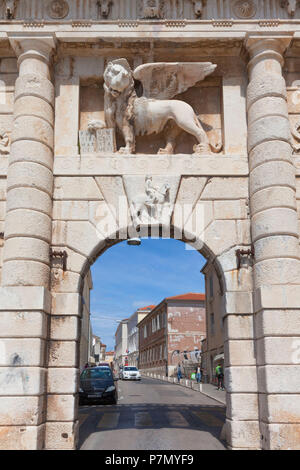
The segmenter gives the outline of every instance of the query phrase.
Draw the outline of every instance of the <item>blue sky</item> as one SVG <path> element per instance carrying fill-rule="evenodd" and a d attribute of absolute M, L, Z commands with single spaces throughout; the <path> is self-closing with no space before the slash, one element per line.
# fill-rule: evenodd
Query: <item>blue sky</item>
<path fill-rule="evenodd" d="M 204 292 L 204 276 L 199 272 L 206 260 L 195 250 L 187 249 L 183 242 L 172 239 L 143 239 L 141 246 L 130 246 L 124 241 L 108 249 L 92 266 L 93 289 L 91 293 L 91 314 L 93 333 L 101 337 L 102 342 L 107 345 L 107 350 L 114 350 L 114 335 L 118 324 L 115 320 L 119 320 L 129 317 L 137 308 L 152 304 L 157 304 L 166 297 L 173 296 L 189 292 Z"/>

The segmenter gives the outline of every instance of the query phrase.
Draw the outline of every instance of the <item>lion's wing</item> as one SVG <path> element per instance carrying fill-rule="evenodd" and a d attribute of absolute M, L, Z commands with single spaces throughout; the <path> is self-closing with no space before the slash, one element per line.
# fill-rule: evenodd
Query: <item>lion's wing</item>
<path fill-rule="evenodd" d="M 209 75 L 215 70 L 216 66 L 210 62 L 198 62 L 194 63 L 188 62 L 182 62 L 180 63 L 154 63 L 144 64 L 137 67 L 134 72 L 134 78 L 142 83 L 143 87 L 143 94 L 146 98 L 165 99 L 170 99 L 179 94 L 182 93 Z"/>

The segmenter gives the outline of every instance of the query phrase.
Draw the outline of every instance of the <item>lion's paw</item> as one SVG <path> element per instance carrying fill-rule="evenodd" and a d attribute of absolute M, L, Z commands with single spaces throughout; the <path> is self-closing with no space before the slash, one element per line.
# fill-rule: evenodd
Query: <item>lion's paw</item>
<path fill-rule="evenodd" d="M 127 147 L 121 147 L 118 151 L 119 154 L 126 155 L 130 155 L 134 153 L 135 152 L 131 151 L 133 150 Z"/>
<path fill-rule="evenodd" d="M 161 148 L 158 150 L 158 154 L 163 155 L 172 155 L 173 153 L 173 151 L 165 148 Z"/>
<path fill-rule="evenodd" d="M 194 155 L 207 155 L 211 153 L 210 145 L 205 143 L 201 143 L 201 144 L 194 145 L 193 150 L 194 151 Z"/>

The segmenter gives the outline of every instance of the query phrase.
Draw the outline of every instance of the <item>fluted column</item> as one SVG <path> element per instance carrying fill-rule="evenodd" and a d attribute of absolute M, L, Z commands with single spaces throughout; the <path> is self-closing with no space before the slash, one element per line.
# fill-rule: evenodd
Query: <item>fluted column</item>
<path fill-rule="evenodd" d="M 53 38 L 44 36 L 34 38 L 16 36 L 9 39 L 18 56 L 19 74 L 15 87 L 14 118 L 7 184 L 7 207 L 5 227 L 4 258 L 0 294 L 0 449 L 40 449 L 45 448 L 47 368 L 47 346 L 51 300 L 48 288 L 50 280 L 49 249 L 51 241 L 51 221 L 52 213 L 54 90 L 50 77 L 49 65 L 54 44 Z"/>
<path fill-rule="evenodd" d="M 249 38 L 246 45 L 250 55 L 249 68 L 249 83 L 247 95 L 248 123 L 248 146 L 250 169 L 250 195 L 252 239 L 255 251 L 254 268 L 254 281 L 255 289 L 254 298 L 256 350 L 262 449 L 294 448 L 298 446 L 296 437 L 300 431 L 300 403 L 299 399 L 300 367 L 293 355 L 293 348 L 300 332 L 296 327 L 300 319 L 300 289 L 299 239 L 295 193 L 296 191 L 295 169 L 292 159 L 291 137 L 286 97 L 286 85 L 282 74 L 283 54 L 290 42 L 290 38 L 270 38 L 255 37 Z"/>
<path fill-rule="evenodd" d="M 53 37 L 30 38 L 25 37 L 11 39 L 18 55 L 19 75 L 15 87 L 14 118 L 7 185 L 7 210 L 5 228 L 5 238 L 2 282 L 3 286 L 49 286 L 50 267 L 49 262 L 49 247 L 51 239 L 52 194 L 53 182 L 53 165 L 54 87 L 50 79 L 49 62 L 54 45 Z"/>

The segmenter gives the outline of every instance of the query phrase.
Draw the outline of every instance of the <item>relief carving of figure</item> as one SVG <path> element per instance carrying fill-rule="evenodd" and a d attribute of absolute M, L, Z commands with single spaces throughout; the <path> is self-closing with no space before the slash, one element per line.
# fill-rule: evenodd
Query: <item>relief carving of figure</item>
<path fill-rule="evenodd" d="M 133 221 L 136 226 L 140 224 L 146 224 L 163 222 L 168 220 L 170 216 L 170 196 L 169 198 L 170 186 L 168 183 L 164 183 L 161 188 L 154 186 L 152 180 L 151 176 L 147 175 L 145 178 L 145 194 L 139 194 L 131 204 L 131 210 Z"/>
<path fill-rule="evenodd" d="M 6 19 L 10 19 L 10 20 L 15 18 L 16 9 L 18 0 L 5 0 L 5 13 Z"/>
<path fill-rule="evenodd" d="M 117 129 L 122 133 L 126 146 L 119 148 L 119 153 L 130 154 L 135 153 L 135 136 L 150 135 L 165 130 L 166 146 L 158 151 L 162 154 L 173 154 L 176 146 L 176 139 L 183 130 L 195 137 L 199 143 L 193 147 L 195 154 L 207 154 L 211 152 L 219 152 L 223 145 L 215 146 L 210 143 L 199 119 L 190 105 L 183 101 L 170 99 L 179 94 L 182 93 L 213 72 L 217 66 L 209 62 L 201 63 L 152 63 L 138 66 L 133 73 L 126 59 L 117 59 L 108 64 L 104 73 L 104 83 L 105 97 L 104 102 L 106 127 Z M 91 121 L 88 127 L 90 131 L 103 127 L 103 122 Z M 135 87 L 136 80 L 141 83 L 143 90 L 142 96 L 138 96 Z"/>
<path fill-rule="evenodd" d="M 286 9 L 289 15 L 289 16 L 294 17 L 295 15 L 296 10 L 299 2 L 299 0 L 282 0 L 281 2 L 281 6 Z"/>
<path fill-rule="evenodd" d="M 158 19 L 162 17 L 163 15 L 163 11 L 162 13 L 163 7 L 163 2 L 160 0 L 142 0 L 142 17 L 146 19 Z"/>
<path fill-rule="evenodd" d="M 97 3 L 97 4 L 99 8 L 99 12 L 101 17 L 106 18 L 109 16 L 111 8 L 112 2 L 113 4 L 112 0 L 98 0 Z"/>
<path fill-rule="evenodd" d="M 68 15 L 69 10 L 69 6 L 66 0 L 52 0 L 48 5 L 48 13 L 51 18 L 56 19 L 61 19 Z"/>
<path fill-rule="evenodd" d="M 198 18 L 201 18 L 202 16 L 203 8 L 206 4 L 206 0 L 192 0 L 193 3 L 195 16 Z"/>
<path fill-rule="evenodd" d="M 9 154 L 10 150 L 10 140 L 8 135 L 6 132 L 0 135 L 0 154 L 4 155 Z"/>
<path fill-rule="evenodd" d="M 294 138 L 297 142 L 300 142 L 300 120 L 299 120 L 292 126 L 291 127 L 291 133 Z M 295 144 L 294 143 L 295 142 L 291 141 L 291 144 L 295 154 L 300 152 L 300 145 L 299 143 Z"/>

